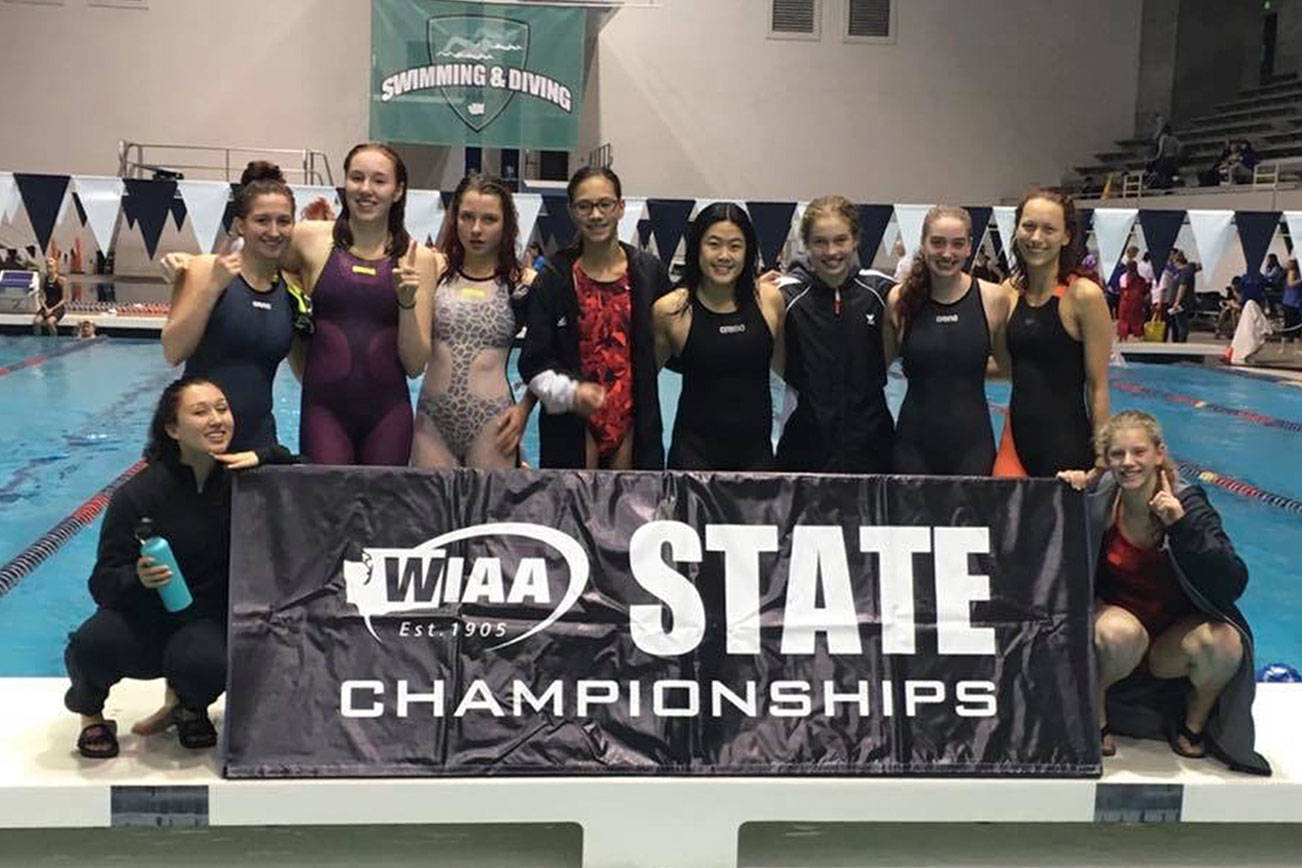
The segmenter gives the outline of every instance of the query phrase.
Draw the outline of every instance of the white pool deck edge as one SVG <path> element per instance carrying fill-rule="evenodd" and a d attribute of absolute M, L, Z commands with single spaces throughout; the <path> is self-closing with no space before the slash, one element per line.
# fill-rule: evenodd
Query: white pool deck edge
<path fill-rule="evenodd" d="M 0 679 L 0 802 L 0 828 L 45 829 L 112 826 L 111 800 L 114 787 L 206 787 L 208 826 L 345 825 L 574 822 L 582 825 L 584 866 L 715 866 L 736 864 L 738 828 L 749 822 L 1002 822 L 1007 823 L 1096 822 L 1101 784 L 1114 795 L 1138 791 L 1109 785 L 1167 785 L 1167 795 L 1177 797 L 1179 821 L 1222 823 L 1302 823 L 1302 684 L 1259 684 L 1255 709 L 1258 747 L 1276 771 L 1270 779 L 1231 773 L 1214 760 L 1192 761 L 1175 756 L 1165 744 L 1119 739 L 1119 755 L 1106 761 L 1102 780 L 988 778 L 606 777 L 224 780 L 218 750 L 191 752 L 178 747 L 172 734 L 143 738 L 129 734 L 130 722 L 151 711 L 161 694 L 161 682 L 125 682 L 114 689 L 105 713 L 119 721 L 122 755 L 106 762 L 81 759 L 74 751 L 78 720 L 61 707 L 66 678 Z"/>

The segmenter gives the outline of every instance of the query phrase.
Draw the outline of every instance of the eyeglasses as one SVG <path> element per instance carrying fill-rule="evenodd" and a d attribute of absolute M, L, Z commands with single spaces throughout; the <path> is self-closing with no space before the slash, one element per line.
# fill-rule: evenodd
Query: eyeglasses
<path fill-rule="evenodd" d="M 598 210 L 604 214 L 612 212 L 619 204 L 618 200 L 609 198 L 594 201 L 590 200 L 580 200 L 571 204 L 576 213 L 582 216 L 588 216 L 592 214 L 594 210 Z"/>

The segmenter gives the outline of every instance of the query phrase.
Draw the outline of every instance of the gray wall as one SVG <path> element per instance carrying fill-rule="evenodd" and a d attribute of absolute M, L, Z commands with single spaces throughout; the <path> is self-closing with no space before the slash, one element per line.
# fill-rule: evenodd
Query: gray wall
<path fill-rule="evenodd" d="M 986 201 L 1015 194 L 1030 182 L 1057 182 L 1065 168 L 1130 131 L 1138 66 L 1140 5 L 1133 0 L 1098 0 L 1086 9 L 1073 0 L 900 0 L 898 42 L 888 45 L 849 44 L 838 37 L 844 0 L 824 0 L 822 41 L 769 41 L 763 0 L 662 0 L 657 9 L 627 9 L 600 17 L 588 66 L 597 82 L 588 89 L 579 155 L 608 140 L 631 194 L 805 198 L 832 190 L 870 199 Z M 0 117 L 0 169 L 114 175 L 117 140 L 319 148 L 329 155 L 338 179 L 343 153 L 366 135 L 370 4 L 357 0 L 155 0 L 146 11 L 93 7 L 73 0 L 62 6 L 0 3 Z M 406 145 L 414 185 L 449 187 L 463 171 L 460 150 Z"/>

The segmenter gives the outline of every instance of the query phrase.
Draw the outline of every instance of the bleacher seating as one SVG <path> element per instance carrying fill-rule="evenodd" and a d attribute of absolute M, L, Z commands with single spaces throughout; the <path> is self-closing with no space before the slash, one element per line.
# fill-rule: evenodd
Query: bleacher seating
<path fill-rule="evenodd" d="M 1259 161 L 1253 184 L 1272 186 L 1302 183 L 1302 80 L 1295 74 L 1276 77 L 1268 84 L 1241 92 L 1235 99 L 1212 106 L 1210 112 L 1176 126 L 1174 132 L 1182 144 L 1181 173 L 1188 188 L 1197 186 L 1196 174 L 1210 167 L 1219 155 L 1226 139 L 1246 139 L 1251 142 Z M 1099 195 L 1109 180 L 1111 196 L 1132 195 L 1137 184 L 1125 184 L 1127 174 L 1143 172 L 1152 147 L 1151 137 L 1137 137 L 1114 142 L 1118 149 L 1095 153 L 1098 163 L 1074 167 L 1076 182 L 1067 184 L 1083 195 Z"/>

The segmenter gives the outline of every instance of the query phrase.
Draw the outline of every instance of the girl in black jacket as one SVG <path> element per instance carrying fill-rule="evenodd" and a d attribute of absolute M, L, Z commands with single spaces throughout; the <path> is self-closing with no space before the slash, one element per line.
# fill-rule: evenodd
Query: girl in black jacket
<path fill-rule="evenodd" d="M 571 178 L 567 190 L 570 213 L 578 229 L 577 243 L 549 258 L 531 287 L 528 299 L 527 329 L 518 363 L 519 373 L 546 409 L 540 420 L 540 461 L 542 468 L 664 469 L 664 456 L 651 307 L 670 288 L 666 269 L 656 257 L 619 242 L 618 227 L 625 210 L 620 180 L 610 168 L 583 167 Z"/>
<path fill-rule="evenodd" d="M 163 725 L 176 724 L 182 745 L 198 749 L 215 745 L 216 733 L 206 709 L 224 691 L 226 679 L 226 630 L 230 527 L 230 470 L 294 460 L 279 444 L 253 452 L 227 453 L 235 424 L 224 392 L 207 379 L 192 376 L 175 381 L 164 390 L 152 421 L 144 455 L 147 465 L 113 494 L 101 529 L 96 564 L 88 584 L 99 609 L 72 634 L 64 657 L 72 684 L 65 697 L 66 708 L 81 715 L 82 728 L 77 746 L 83 757 L 104 758 L 118 754 L 115 722 L 106 720 L 101 712 L 111 686 L 123 678 L 165 678 L 177 704 L 167 709 Z M 174 579 L 169 568 L 141 555 L 136 528 L 145 517 L 152 521 L 152 534 L 168 540 L 194 602 L 176 614 L 165 611 L 156 590 Z"/>
<path fill-rule="evenodd" d="M 1097 434 L 1096 449 L 1107 469 L 1090 496 L 1090 523 L 1104 536 L 1096 575 L 1095 649 L 1098 672 L 1098 718 L 1104 756 L 1115 754 L 1111 730 L 1137 737 L 1166 737 L 1175 753 L 1195 759 L 1211 752 L 1236 770 L 1269 775 L 1269 764 L 1255 751 L 1251 707 L 1253 696 L 1252 635 L 1235 602 L 1247 586 L 1247 570 L 1224 531 L 1219 516 L 1200 487 L 1180 483 L 1167 453 L 1159 423 L 1147 413 L 1127 411 L 1113 415 Z M 1085 473 L 1059 475 L 1080 486 Z"/>

